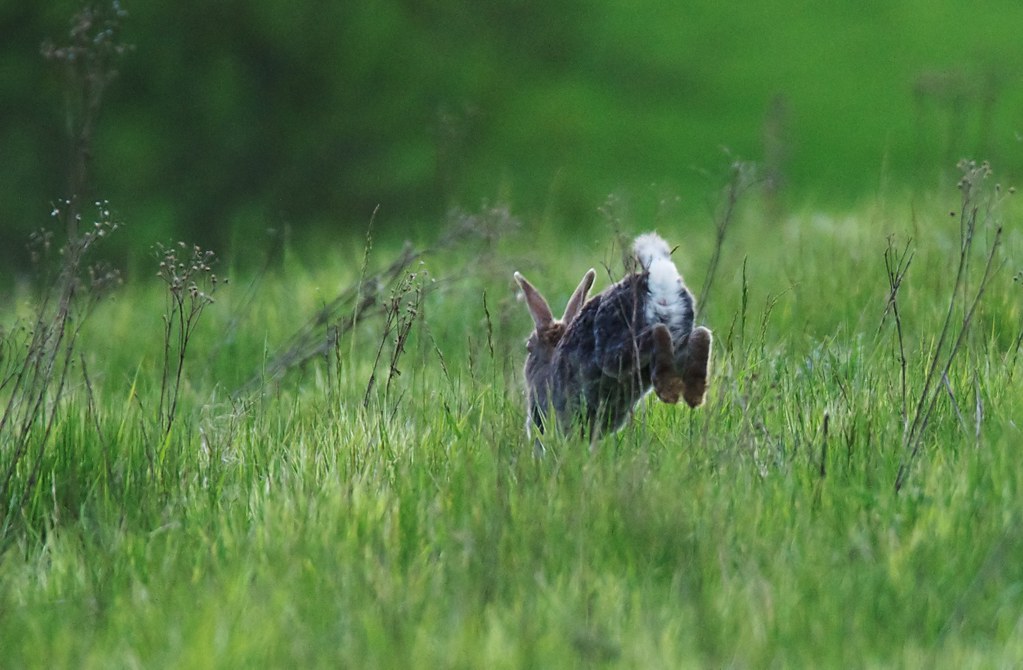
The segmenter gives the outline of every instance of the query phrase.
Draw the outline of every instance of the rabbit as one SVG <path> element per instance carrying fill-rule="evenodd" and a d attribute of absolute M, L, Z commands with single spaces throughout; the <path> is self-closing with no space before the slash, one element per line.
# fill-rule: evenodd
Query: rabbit
<path fill-rule="evenodd" d="M 524 368 L 527 406 L 526 434 L 531 437 L 533 426 L 543 435 L 552 407 L 559 428 L 578 427 L 582 436 L 588 436 L 593 446 L 601 436 L 618 431 L 630 417 L 639 401 L 652 389 L 663 403 L 675 404 L 681 399 L 694 409 L 702 404 L 706 393 L 713 334 L 706 327 L 694 327 L 695 302 L 672 261 L 668 244 L 654 232 L 637 237 L 632 248 L 641 268 L 587 301 L 596 273 L 589 269 L 572 295 L 561 319 L 555 319 L 545 298 L 521 273 L 513 274 L 522 291 L 535 328 L 527 340 L 527 355 Z M 540 454 L 543 448 L 537 437 L 536 446 Z"/>

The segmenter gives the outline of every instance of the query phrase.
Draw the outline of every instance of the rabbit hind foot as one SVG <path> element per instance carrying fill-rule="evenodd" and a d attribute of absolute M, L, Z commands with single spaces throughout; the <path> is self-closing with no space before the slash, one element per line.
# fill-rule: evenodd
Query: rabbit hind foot
<path fill-rule="evenodd" d="M 674 362 L 673 345 L 669 329 L 661 323 L 652 329 L 653 343 L 652 374 L 652 384 L 657 397 L 663 402 L 675 405 L 684 394 L 685 388 L 684 380 L 678 373 Z"/>
<path fill-rule="evenodd" d="M 686 344 L 686 355 L 682 363 L 680 373 L 684 388 L 683 398 L 689 406 L 695 408 L 702 404 L 706 393 L 712 343 L 712 336 L 710 331 L 703 327 L 697 327 L 690 335 Z"/>

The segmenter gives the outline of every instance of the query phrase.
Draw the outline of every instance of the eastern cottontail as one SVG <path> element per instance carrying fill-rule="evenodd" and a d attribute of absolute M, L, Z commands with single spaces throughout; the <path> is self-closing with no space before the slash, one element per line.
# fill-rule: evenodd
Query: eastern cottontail
<path fill-rule="evenodd" d="M 562 429 L 575 425 L 594 442 L 604 433 L 620 429 L 640 399 L 652 389 L 663 402 L 674 404 L 682 397 L 691 408 L 701 405 L 705 395 L 712 341 L 711 330 L 694 326 L 694 300 L 670 258 L 670 248 L 656 233 L 648 233 L 636 238 L 633 249 L 641 268 L 589 300 L 585 300 L 596 276 L 590 268 L 571 297 L 561 320 L 555 319 L 546 300 L 519 272 L 514 275 L 524 294 L 536 328 L 527 341 L 525 375 L 527 390 L 527 434 L 533 424 L 543 433 L 551 406 Z"/>

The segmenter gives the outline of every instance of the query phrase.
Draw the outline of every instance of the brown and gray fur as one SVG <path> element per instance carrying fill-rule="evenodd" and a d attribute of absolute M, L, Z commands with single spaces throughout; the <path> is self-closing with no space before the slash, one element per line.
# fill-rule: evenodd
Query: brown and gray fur
<path fill-rule="evenodd" d="M 552 408 L 559 428 L 576 427 L 592 441 L 623 426 L 639 401 L 652 389 L 661 401 L 674 405 L 681 399 L 694 408 L 702 404 L 706 391 L 712 340 L 711 330 L 694 326 L 695 302 L 670 259 L 670 252 L 663 240 L 653 233 L 638 237 L 634 247 L 641 268 L 590 299 L 586 298 L 596 276 L 592 269 L 587 272 L 573 294 L 561 319 L 555 319 L 544 296 L 518 272 L 514 277 L 523 291 L 535 328 L 528 339 L 525 368 L 528 434 L 534 426 L 543 434 Z"/>

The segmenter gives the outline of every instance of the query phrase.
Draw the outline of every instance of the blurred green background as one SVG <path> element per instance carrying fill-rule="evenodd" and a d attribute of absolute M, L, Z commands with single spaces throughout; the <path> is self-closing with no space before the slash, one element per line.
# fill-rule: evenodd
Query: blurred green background
<path fill-rule="evenodd" d="M 105 100 L 95 145 L 92 197 L 107 198 L 127 225 L 116 242 L 124 253 L 147 254 L 152 243 L 181 237 L 229 253 L 285 227 L 298 235 L 364 228 L 379 204 L 378 227 L 427 235 L 451 207 L 503 201 L 525 219 L 568 227 L 591 225 L 608 194 L 617 192 L 643 218 L 668 194 L 703 218 L 706 196 L 719 186 L 725 146 L 736 156 L 759 161 L 777 199 L 839 207 L 879 191 L 938 187 L 961 155 L 992 160 L 1004 180 L 1023 172 L 1023 2 L 962 3 L 956 0 L 839 0 L 828 3 L 787 0 L 723 3 L 713 0 L 612 2 L 605 0 L 412 0 L 314 1 L 224 0 L 161 3 L 125 1 L 124 42 L 134 44 Z M 3 0 L 0 9 L 0 236 L 5 267 L 22 264 L 27 233 L 49 224 L 50 203 L 66 194 L 68 141 L 60 70 L 39 55 L 42 41 L 64 42 L 77 3 Z"/>

